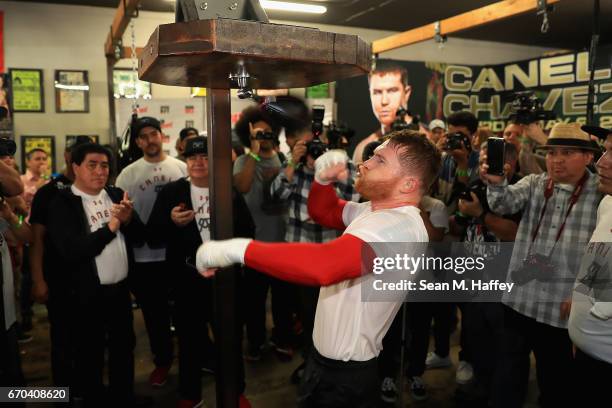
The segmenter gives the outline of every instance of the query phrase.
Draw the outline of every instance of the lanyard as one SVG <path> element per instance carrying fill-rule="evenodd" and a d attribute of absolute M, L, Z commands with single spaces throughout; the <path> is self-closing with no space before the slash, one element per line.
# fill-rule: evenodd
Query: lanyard
<path fill-rule="evenodd" d="M 587 179 L 589 175 L 587 170 L 578 183 L 574 189 L 570 198 L 569 206 L 562 224 L 560 227 L 555 240 L 555 246 L 558 241 L 563 231 L 568 217 L 573 207 L 576 203 L 582 192 Z M 545 191 L 544 190 L 545 201 L 544 205 L 542 209 L 538 223 L 532 235 L 532 245 L 535 240 L 539 231 L 541 223 L 547 207 L 549 200 L 552 196 L 554 187 L 554 183 L 551 178 L 548 178 L 547 185 Z"/>

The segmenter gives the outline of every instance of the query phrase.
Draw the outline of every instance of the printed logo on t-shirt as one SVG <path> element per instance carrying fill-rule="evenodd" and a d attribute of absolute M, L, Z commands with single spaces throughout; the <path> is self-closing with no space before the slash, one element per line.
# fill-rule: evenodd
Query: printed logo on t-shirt
<path fill-rule="evenodd" d="M 197 219 L 198 227 L 199 232 L 201 232 L 205 229 L 210 229 L 210 215 L 209 196 L 205 196 L 199 195 L 198 199 L 198 203 L 202 203 L 194 210 Z"/>
<path fill-rule="evenodd" d="M 575 290 L 592 297 L 596 300 L 603 301 L 612 301 L 612 299 L 603 299 L 602 296 L 606 291 L 610 284 L 610 259 L 612 243 L 608 242 L 590 242 L 583 257 L 583 263 L 577 279 L 578 284 Z"/>
<path fill-rule="evenodd" d="M 164 174 L 156 174 L 151 177 L 147 178 L 144 182 L 139 185 L 139 189 L 144 192 L 145 191 L 152 187 L 157 194 L 164 185 L 174 180 L 173 178 Z M 163 168 L 157 167 L 152 171 L 157 172 L 161 172 Z"/>

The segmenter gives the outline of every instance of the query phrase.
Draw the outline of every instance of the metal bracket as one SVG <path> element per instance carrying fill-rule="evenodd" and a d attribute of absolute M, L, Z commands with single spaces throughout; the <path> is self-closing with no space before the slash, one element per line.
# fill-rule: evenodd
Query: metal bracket
<path fill-rule="evenodd" d="M 255 94 L 249 83 L 251 77 L 244 66 L 245 65 L 239 65 L 236 73 L 229 73 L 229 80 L 236 84 L 238 88 L 237 95 L 240 99 L 244 99 L 253 98 Z"/>
<path fill-rule="evenodd" d="M 542 24 L 540 29 L 543 34 L 547 33 L 550 27 L 548 15 L 549 13 L 554 11 L 553 5 L 549 5 L 546 0 L 537 0 L 537 16 L 543 15 L 543 19 Z"/>
<path fill-rule="evenodd" d="M 137 18 L 139 17 L 139 13 L 140 3 L 135 9 L 130 17 L 131 18 Z M 124 11 L 128 10 L 127 9 L 127 0 L 122 0 L 123 2 Z"/>
<path fill-rule="evenodd" d="M 434 37 L 434 41 L 442 48 L 447 41 L 447 37 L 446 36 L 441 34 L 441 23 L 440 21 L 436 21 L 435 23 L 434 21 L 434 31 L 435 33 Z"/>
<path fill-rule="evenodd" d="M 377 62 L 379 58 L 379 54 L 375 53 L 377 54 L 372 54 L 371 61 L 371 70 L 372 72 L 376 70 Z"/>

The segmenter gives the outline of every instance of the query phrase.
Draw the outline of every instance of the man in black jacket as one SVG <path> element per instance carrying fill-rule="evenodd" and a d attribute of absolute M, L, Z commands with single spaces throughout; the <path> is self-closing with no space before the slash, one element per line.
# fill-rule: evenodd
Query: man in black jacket
<path fill-rule="evenodd" d="M 100 145 L 89 143 L 78 146 L 72 153 L 72 166 L 75 176 L 74 184 L 69 188 L 59 191 L 51 204 L 47 230 L 52 247 L 56 251 L 64 266 L 68 291 L 75 322 L 79 322 L 78 327 L 73 327 L 76 345 L 75 370 L 75 383 L 70 389 L 76 396 L 83 398 L 86 406 L 106 406 L 108 402 L 123 406 L 132 404 L 134 376 L 134 348 L 135 342 L 130 294 L 127 282 L 128 272 L 132 263 L 130 245 L 144 243 L 144 228 L 126 194 L 118 188 L 106 186 L 111 158 L 109 151 Z M 105 401 L 103 379 L 105 347 L 109 352 L 109 401 Z"/>
<path fill-rule="evenodd" d="M 210 234 L 209 180 L 208 169 L 207 140 L 204 136 L 188 139 L 184 153 L 187 165 L 188 178 L 183 178 L 166 184 L 159 193 L 147 224 L 148 236 L 148 244 L 152 247 L 165 246 L 167 250 L 167 260 L 173 273 L 176 290 L 175 317 L 179 346 L 179 391 L 180 397 L 178 408 L 188 408 L 197 406 L 201 401 L 201 367 L 203 361 L 214 360 L 214 349 L 208 335 L 208 325 L 213 323 L 212 282 L 199 275 L 195 267 L 195 259 L 196 251 L 202 243 L 211 239 Z M 252 237 L 254 232 L 254 224 L 243 197 L 235 192 L 233 203 L 235 236 Z M 244 391 L 244 369 L 242 365 L 242 356 L 238 355 L 240 379 L 239 389 Z M 240 407 L 248 406 L 245 398 L 241 395 Z"/>

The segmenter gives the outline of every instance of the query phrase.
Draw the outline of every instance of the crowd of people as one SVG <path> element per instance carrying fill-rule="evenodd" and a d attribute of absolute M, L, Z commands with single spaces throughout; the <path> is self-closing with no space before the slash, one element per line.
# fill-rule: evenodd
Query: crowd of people
<path fill-rule="evenodd" d="M 425 370 L 451 368 L 450 336 L 460 324 L 460 351 L 455 373 L 459 396 L 472 404 L 496 407 L 521 407 L 526 399 L 531 352 L 535 357 L 540 406 L 554 407 L 583 402 L 595 407 L 606 394 L 605 380 L 612 374 L 612 289 L 610 282 L 610 199 L 612 192 L 612 130 L 559 122 L 547 134 L 538 123 L 508 123 L 501 136 L 505 141 L 503 174 L 489 174 L 487 140 L 493 135 L 467 110 L 394 132 L 398 109 L 407 107 L 411 89 L 404 67 L 382 63 L 368 76 L 372 107 L 381 127 L 358 144 L 351 159 L 344 149 L 312 149 L 319 135 L 312 135 L 310 113 L 304 102 L 291 122 L 281 122 L 257 105 L 244 110 L 234 128 L 233 187 L 234 240 L 211 241 L 208 144 L 195 128 L 185 128 L 177 142 L 178 159 L 164 153 L 161 122 L 151 117 L 141 117 L 132 125 L 133 139 L 144 155 L 113 177 L 113 153 L 83 135 L 65 149 L 65 171 L 49 179 L 46 153 L 38 148 L 26 153 L 27 170 L 21 178 L 15 169 L 14 152 L 0 156 L 0 182 L 3 198 L 0 210 L 6 356 L 3 382 L 13 385 L 25 384 L 20 367 L 18 341 L 28 341 L 31 324 L 31 300 L 46 304 L 49 317 L 53 383 L 70 387 L 74 406 L 139 405 L 147 403 L 134 394 L 133 296 L 142 311 L 154 365 L 148 381 L 152 387 L 163 387 L 178 353 L 178 408 L 201 406 L 201 375 L 216 372 L 212 280 L 218 268 L 238 264 L 240 311 L 236 325 L 242 347 L 236 350 L 240 407 L 248 407 L 243 363 L 256 364 L 270 348 L 281 361 L 304 358 L 290 379 L 298 385 L 297 404 L 303 407 L 373 407 L 397 402 L 399 376 L 406 376 L 413 400 L 428 398 Z M 482 246 L 512 245 L 506 281 L 518 284 L 498 302 L 408 302 L 401 314 L 403 300 L 371 303 L 361 297 L 375 276 L 363 273 L 364 247 L 377 242 L 404 243 L 406 253 L 417 256 L 421 242 L 465 242 L 466 251 L 481 254 Z M 273 327 L 266 327 L 266 306 L 270 292 Z M 283 132 L 289 153 L 281 154 L 279 135 Z M 416 119 L 408 113 L 402 119 L 408 126 Z M 175 327 L 178 347 L 175 351 L 171 327 Z M 400 349 L 407 348 L 405 367 Z M 429 347 L 433 324 L 433 349 Z"/>

